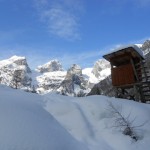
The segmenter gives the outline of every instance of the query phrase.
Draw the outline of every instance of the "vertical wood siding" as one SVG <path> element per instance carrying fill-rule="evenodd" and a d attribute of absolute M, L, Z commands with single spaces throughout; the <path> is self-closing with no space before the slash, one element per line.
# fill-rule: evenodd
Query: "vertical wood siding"
<path fill-rule="evenodd" d="M 112 68 L 112 82 L 113 86 L 119 86 L 131 84 L 135 83 L 135 78 L 133 69 L 131 64 L 126 64 L 128 65 L 124 65 L 116 68 Z"/>

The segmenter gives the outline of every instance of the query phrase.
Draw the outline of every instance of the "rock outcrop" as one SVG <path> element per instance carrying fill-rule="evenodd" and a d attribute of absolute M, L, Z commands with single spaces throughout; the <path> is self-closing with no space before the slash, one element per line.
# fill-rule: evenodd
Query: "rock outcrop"
<path fill-rule="evenodd" d="M 57 60 L 53 60 L 43 65 L 39 66 L 38 66 L 36 70 L 41 73 L 44 73 L 58 71 L 63 71 L 63 69 L 61 63 Z"/>
<path fill-rule="evenodd" d="M 64 79 L 66 75 L 66 70 L 65 72 L 62 68 L 62 64 L 57 60 L 52 60 L 47 63 L 43 65 L 37 67 L 36 71 L 38 71 L 40 73 L 36 78 L 37 83 L 36 88 L 37 93 L 44 94 L 48 93 L 49 92 L 55 91 L 56 93 L 57 89 L 61 86 L 60 85 Z"/>
<path fill-rule="evenodd" d="M 94 86 L 88 94 L 88 96 L 93 95 L 102 95 L 111 96 L 115 96 L 115 89 L 112 85 L 112 81 L 110 76 L 107 77 L 107 78 L 94 85 Z"/>
<path fill-rule="evenodd" d="M 77 96 L 82 96 L 86 95 L 88 90 L 89 90 L 88 87 L 88 81 L 84 78 L 82 74 L 82 70 L 81 67 L 75 64 L 73 64 L 71 68 L 68 69 L 67 74 L 64 80 L 61 84 L 58 90 L 59 92 L 60 93 L 64 95 Z"/>
<path fill-rule="evenodd" d="M 5 60 L 0 61 L 0 83 L 2 84 L 6 84 L 4 85 L 10 86 L 14 88 L 29 88 L 31 85 L 32 80 L 31 75 L 31 70 L 28 65 L 25 57 L 14 56 L 10 58 Z"/>
<path fill-rule="evenodd" d="M 98 78 L 100 78 L 102 76 L 101 73 L 103 70 L 110 69 L 110 63 L 104 59 L 99 59 L 101 60 L 96 61 L 93 68 L 92 73 Z M 106 73 L 106 78 L 108 76 Z"/>

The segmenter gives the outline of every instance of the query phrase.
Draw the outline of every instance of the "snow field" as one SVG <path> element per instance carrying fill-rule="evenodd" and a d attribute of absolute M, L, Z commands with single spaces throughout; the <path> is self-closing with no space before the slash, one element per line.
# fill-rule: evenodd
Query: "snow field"
<path fill-rule="evenodd" d="M 150 122 L 148 122 L 143 126 L 135 132 L 142 138 L 137 142 L 135 142 L 128 136 L 123 135 L 118 129 L 112 127 L 114 124 L 114 119 L 112 115 L 108 109 L 108 102 L 106 101 L 110 101 L 119 109 L 121 109 L 121 111 L 124 116 L 128 116 L 130 113 L 130 119 L 131 121 L 136 117 L 134 124 L 136 126 L 140 125 L 146 121 L 150 121 L 150 105 L 138 103 L 133 101 L 119 99 L 104 97 L 106 96 L 91 96 L 83 98 L 76 98 L 72 97 L 72 98 L 59 95 L 53 95 L 49 94 L 45 96 L 45 109 L 53 115 L 68 131 L 68 132 L 78 140 L 88 145 L 89 149 L 94 150 L 100 150 L 98 149 L 107 150 L 144 150 L 148 150 L 150 145 L 148 141 L 150 140 Z"/>
<path fill-rule="evenodd" d="M 149 150 L 150 144 L 150 105 L 127 100 L 105 97 L 107 96 L 95 96 L 83 97 L 81 98 L 64 96 L 53 93 L 45 95 L 40 95 L 29 93 L 24 92 L 19 90 L 15 90 L 4 86 L 0 86 L 0 150 Z M 111 101 L 116 108 L 120 111 L 121 110 L 122 115 L 127 116 L 130 114 L 130 118 L 132 121 L 135 117 L 134 125 L 136 126 L 148 121 L 143 127 L 137 128 L 136 132 L 141 138 L 136 142 L 128 136 L 123 135 L 120 130 L 116 128 L 111 128 L 114 124 L 114 120 L 113 115 L 109 109 L 108 105 L 108 101 Z"/>
<path fill-rule="evenodd" d="M 87 150 L 86 146 L 85 146 L 73 138 L 54 118 L 51 114 L 50 114 L 43 108 L 42 97 L 38 95 L 34 94 L 26 93 L 22 91 L 10 89 L 5 87 L 0 87 L 0 92 L 1 96 L 0 101 L 0 150 L 78 150 L 76 149 L 83 150 Z"/>

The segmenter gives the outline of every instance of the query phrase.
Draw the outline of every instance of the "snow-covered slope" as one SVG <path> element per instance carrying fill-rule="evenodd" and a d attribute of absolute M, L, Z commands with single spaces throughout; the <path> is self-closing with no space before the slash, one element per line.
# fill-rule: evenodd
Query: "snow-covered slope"
<path fill-rule="evenodd" d="M 9 89 L 8 87 L 0 86 L 0 93 L 1 97 L 0 102 L 0 150 L 88 150 L 88 148 L 69 134 L 67 130 L 63 128 L 55 118 L 43 108 L 43 102 L 42 97 L 36 94 L 32 94 L 28 93 L 18 90 Z"/>
<path fill-rule="evenodd" d="M 0 104 L 0 149 L 3 150 L 72 150 L 149 150 L 150 144 L 150 122 L 145 123 L 144 125 L 135 130 L 140 139 L 136 142 L 128 136 L 123 135 L 120 129 L 112 128 L 114 125 L 114 120 L 113 116 L 111 112 L 108 108 L 108 102 L 106 101 L 111 101 L 116 108 L 121 111 L 122 115 L 126 117 L 129 116 L 129 120 L 133 121 L 134 119 L 133 125 L 137 126 L 145 122 L 150 120 L 150 105 L 127 100 L 111 98 L 103 96 L 92 96 L 81 98 L 70 97 L 54 94 L 40 95 L 28 93 L 18 90 L 14 90 L 4 86 L 0 86 L 0 93 L 1 97 Z"/>
<path fill-rule="evenodd" d="M 127 120 L 133 121 L 134 119 L 133 125 L 137 126 L 145 122 L 150 120 L 150 104 L 145 104 L 139 103 L 132 101 L 107 97 L 103 96 L 92 96 L 81 98 L 67 97 L 58 95 L 49 94 L 44 96 L 45 102 L 45 109 L 53 115 L 68 131 L 68 132 L 78 140 L 84 143 L 86 143 L 91 150 L 136 150 L 148 150 L 150 145 L 149 141 L 150 139 L 150 122 L 148 122 L 143 126 L 137 128 L 136 132 L 139 137 L 139 141 L 135 142 L 128 136 L 123 135 L 120 130 L 120 128 L 113 128 L 114 124 L 114 120 L 113 115 L 108 106 L 108 101 L 111 101 L 116 108 L 121 111 L 123 116 L 127 117 L 130 116 Z"/>

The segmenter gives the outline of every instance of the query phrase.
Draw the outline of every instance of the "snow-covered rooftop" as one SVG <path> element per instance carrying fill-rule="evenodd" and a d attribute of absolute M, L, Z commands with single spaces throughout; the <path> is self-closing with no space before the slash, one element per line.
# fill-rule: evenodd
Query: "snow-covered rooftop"
<path fill-rule="evenodd" d="M 119 51 L 126 49 L 130 47 L 134 49 L 143 59 L 144 57 L 144 55 L 142 51 L 138 46 L 133 44 L 134 45 L 124 45 L 119 47 L 115 49 L 114 49 L 108 53 L 103 56 L 105 56 Z"/>

